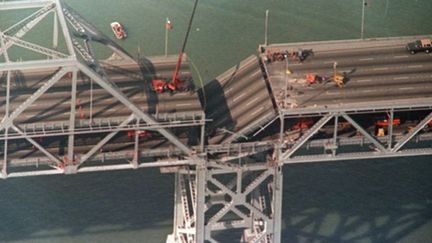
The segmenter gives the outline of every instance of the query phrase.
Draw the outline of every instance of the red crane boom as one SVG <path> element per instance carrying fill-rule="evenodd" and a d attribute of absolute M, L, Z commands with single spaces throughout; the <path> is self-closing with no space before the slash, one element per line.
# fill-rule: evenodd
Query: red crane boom
<path fill-rule="evenodd" d="M 173 74 L 172 79 L 170 84 L 168 84 L 168 88 L 173 91 L 175 91 L 181 82 L 182 81 L 178 80 L 178 76 L 182 62 L 183 56 L 186 46 L 190 32 L 193 20 L 196 10 L 198 2 L 198 0 L 195 0 L 191 16 L 189 20 L 189 22 L 185 37 L 183 43 L 182 47 L 180 50 L 175 70 Z"/>

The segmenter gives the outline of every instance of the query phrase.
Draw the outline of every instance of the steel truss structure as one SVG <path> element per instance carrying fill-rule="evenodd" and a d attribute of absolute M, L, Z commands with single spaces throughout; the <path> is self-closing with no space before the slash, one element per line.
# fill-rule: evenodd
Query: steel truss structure
<path fill-rule="evenodd" d="M 0 72 L 6 72 L 6 98 L 5 113 L 0 124 L 1 139 L 4 143 L 2 174 L 4 178 L 9 177 L 44 174 L 73 173 L 84 171 L 90 171 L 134 168 L 152 166 L 183 164 L 199 160 L 192 149 L 187 146 L 174 135 L 170 129 L 177 127 L 205 126 L 205 118 L 202 112 L 182 114 L 149 115 L 145 113 L 125 95 L 115 82 L 111 81 L 104 67 L 97 59 L 93 49 L 93 42 L 102 43 L 113 51 L 113 56 L 117 59 L 135 62 L 129 54 L 87 22 L 69 7 L 58 1 L 10 1 L 0 4 L 0 10 L 37 9 L 34 13 L 1 32 L 1 53 L 6 61 L 0 66 Z M 135 140 L 135 150 L 131 153 L 113 153 L 96 156 L 98 151 L 109 141 L 120 132 L 131 130 L 138 131 L 142 130 L 157 131 L 175 146 L 185 159 L 183 162 L 173 162 L 168 159 L 143 165 L 139 163 L 140 152 L 138 150 L 138 134 Z M 84 75 L 93 81 L 112 96 L 115 101 L 123 104 L 131 112 L 128 116 L 112 118 L 103 118 L 77 121 L 77 89 L 78 75 Z M 37 123 L 22 123 L 16 122 L 20 115 L 51 88 L 61 82 L 70 84 L 70 100 L 69 121 L 44 121 Z M 42 69 L 53 70 L 53 74 L 36 90 L 16 108 L 11 111 L 11 78 L 14 72 Z M 23 159 L 17 159 L 12 162 L 23 165 L 47 163 L 52 169 L 45 170 L 17 172 L 8 172 L 8 141 L 24 138 L 45 155 L 45 158 Z M 53 47 L 49 48 L 23 40 L 24 36 L 46 18 L 49 14 L 53 14 Z M 68 136 L 67 156 L 60 158 L 41 145 L 35 138 L 57 137 L 55 136 Z M 74 152 L 76 135 L 89 135 L 103 132 L 107 135 L 85 154 L 78 154 Z M 8 51 L 15 46 L 43 55 L 47 60 L 12 61 L 9 57 Z M 125 158 L 130 163 L 104 166 L 84 166 L 87 161 L 100 159 L 102 156 L 104 160 Z M 59 29 L 63 35 L 65 50 L 59 50 Z"/>
<path fill-rule="evenodd" d="M 173 233 L 167 237 L 167 242 L 218 242 L 220 231 L 240 232 L 241 242 L 281 242 L 281 227 L 283 180 L 283 164 L 426 155 L 432 154 L 430 146 L 432 135 L 428 130 L 432 120 L 432 105 L 430 101 L 419 102 L 414 105 L 409 101 L 405 103 L 377 105 L 375 107 L 318 109 L 292 109 L 276 108 L 279 115 L 255 132 L 256 139 L 231 141 L 223 144 L 205 144 L 206 119 L 203 111 L 183 113 L 153 114 L 144 112 L 110 77 L 103 63 L 99 61 L 93 47 L 95 41 L 113 50 L 115 59 L 134 62 L 133 58 L 70 8 L 59 0 L 29 0 L 0 2 L 0 11 L 10 11 L 26 9 L 37 9 L 32 14 L 0 32 L 0 57 L 5 61 L 0 64 L 1 80 L 5 96 L 3 117 L 0 124 L 0 143 L 3 147 L 2 178 L 57 174 L 69 174 L 98 171 L 160 167 L 175 174 L 174 223 Z M 120 102 L 129 114 L 116 117 L 102 117 L 91 119 L 77 119 L 78 82 L 82 75 L 93 81 L 111 96 L 114 102 Z M 67 83 L 70 95 L 67 121 L 53 121 L 23 122 L 19 119 L 37 100 L 58 83 Z M 12 77 L 15 73 L 31 70 L 51 70 L 51 74 L 40 83 L 18 106 L 12 107 Z M 25 35 L 42 21 L 53 15 L 52 48 L 24 40 Z M 101 151 L 107 143 L 124 131 L 134 131 L 133 150 Z M 25 140 L 43 155 L 20 158 L 8 158 L 10 144 L 18 140 Z M 152 147 L 144 150 L 140 148 L 139 131 L 154 131 L 171 144 L 168 148 Z M 364 117 L 374 117 L 378 114 L 388 114 L 388 125 L 383 136 L 379 136 L 364 123 Z M 40 142 L 41 138 L 48 138 L 67 137 L 67 151 L 62 158 Z M 394 119 L 398 114 L 415 113 L 418 121 L 401 133 L 395 132 Z M 14 46 L 44 56 L 36 60 L 13 61 L 9 52 Z M 199 129 L 197 144 L 187 145 L 173 130 L 192 127 Z M 85 151 L 78 151 L 76 141 L 80 135 L 90 137 L 103 134 L 97 142 Z M 291 125 L 299 119 L 312 118 L 315 124 L 307 129 L 291 130 Z M 63 47 L 59 40 L 64 39 Z"/>

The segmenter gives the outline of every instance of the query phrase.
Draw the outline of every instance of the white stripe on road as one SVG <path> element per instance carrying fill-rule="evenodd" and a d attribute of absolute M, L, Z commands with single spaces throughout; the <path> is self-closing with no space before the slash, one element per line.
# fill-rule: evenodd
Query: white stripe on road
<path fill-rule="evenodd" d="M 376 68 L 372 69 L 377 71 L 380 70 L 387 70 L 390 68 L 386 67 L 382 67 L 380 68 Z"/>
<path fill-rule="evenodd" d="M 409 77 L 405 76 L 401 77 L 395 77 L 392 79 L 396 80 L 409 79 Z"/>
<path fill-rule="evenodd" d="M 234 102 L 246 94 L 244 93 L 241 94 L 233 99 L 233 103 Z"/>
<path fill-rule="evenodd" d="M 424 66 L 422 65 L 412 65 L 408 66 L 408 68 L 420 68 Z"/>
<path fill-rule="evenodd" d="M 246 102 L 246 106 L 248 106 L 257 100 L 259 97 L 257 97 L 247 103 Z"/>
<path fill-rule="evenodd" d="M 357 80 L 357 82 L 369 82 L 372 80 L 370 79 L 364 79 L 360 80 Z"/>
<path fill-rule="evenodd" d="M 254 111 L 251 115 L 254 115 L 261 111 L 263 109 L 262 105 L 260 108 Z"/>
<path fill-rule="evenodd" d="M 225 91 L 225 94 L 227 94 L 233 90 L 232 86 L 231 88 L 230 88 Z"/>
<path fill-rule="evenodd" d="M 407 55 L 401 55 L 397 56 L 392 57 L 394 58 L 406 58 L 409 56 Z"/>
<path fill-rule="evenodd" d="M 261 73 L 262 71 L 260 69 L 250 75 L 248 76 L 250 77 L 254 77 L 257 73 Z"/>
<path fill-rule="evenodd" d="M 399 90 L 412 90 L 415 88 L 413 87 L 401 87 L 403 88 L 399 88 Z"/>
<path fill-rule="evenodd" d="M 362 61 L 367 61 L 374 60 L 374 58 L 362 58 L 358 60 Z"/>
<path fill-rule="evenodd" d="M 189 106 L 192 104 L 188 103 L 185 103 L 181 104 L 176 104 L 176 106 Z"/>

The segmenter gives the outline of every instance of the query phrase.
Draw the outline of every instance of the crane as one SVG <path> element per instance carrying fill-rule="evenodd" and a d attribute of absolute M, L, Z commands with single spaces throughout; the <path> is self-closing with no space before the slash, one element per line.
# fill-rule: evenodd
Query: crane
<path fill-rule="evenodd" d="M 181 49 L 180 48 L 179 54 L 176 65 L 175 70 L 172 76 L 171 82 L 167 82 L 163 80 L 157 79 L 152 81 L 153 86 L 154 90 L 158 93 L 161 93 L 167 90 L 174 92 L 180 89 L 184 82 L 184 81 L 178 79 L 178 77 L 181 65 L 183 60 L 183 56 L 189 36 L 194 16 L 196 11 L 197 5 L 199 0 L 195 0 L 191 16 L 190 17 L 188 26 L 184 40 Z"/>

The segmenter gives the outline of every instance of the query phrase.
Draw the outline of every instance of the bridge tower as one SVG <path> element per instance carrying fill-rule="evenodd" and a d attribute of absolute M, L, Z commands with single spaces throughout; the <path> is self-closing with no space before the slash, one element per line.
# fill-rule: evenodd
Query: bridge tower
<path fill-rule="evenodd" d="M 198 166 L 192 170 L 182 169 L 175 173 L 175 192 L 174 229 L 172 234 L 168 236 L 167 242 L 223 242 L 224 236 L 227 232 L 241 234 L 241 242 L 280 242 L 282 194 L 282 167 L 276 164 L 267 166 L 247 167 L 240 165 L 220 165 L 214 164 L 210 166 Z"/>

